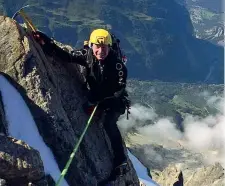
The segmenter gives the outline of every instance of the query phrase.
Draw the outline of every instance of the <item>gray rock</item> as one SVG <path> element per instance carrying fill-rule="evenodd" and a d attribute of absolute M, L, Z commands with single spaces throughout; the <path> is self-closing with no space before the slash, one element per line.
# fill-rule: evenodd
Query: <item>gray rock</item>
<path fill-rule="evenodd" d="M 44 174 L 44 169 L 43 164 L 40 157 L 39 152 L 35 150 L 28 145 L 22 141 L 14 138 L 8 137 L 4 135 L 0 135 L 0 177 L 6 179 L 8 184 L 9 183 L 16 183 L 17 185 L 26 183 L 26 185 L 30 182 L 43 179 Z"/>
<path fill-rule="evenodd" d="M 165 169 L 161 172 L 152 172 L 153 178 L 157 183 L 163 186 L 214 186 L 223 186 L 225 185 L 224 180 L 224 170 L 220 164 L 216 162 L 216 164 L 203 167 L 204 168 L 199 168 L 191 173 L 193 174 L 189 176 L 184 179 L 182 171 L 174 165 L 170 165 Z"/>
<path fill-rule="evenodd" d="M 194 152 L 187 148 L 182 141 L 177 142 L 175 141 L 170 141 L 170 145 L 164 143 L 164 146 L 155 143 L 150 140 L 148 141 L 144 136 L 134 135 L 135 136 L 130 135 L 127 141 L 130 147 L 131 152 L 149 169 L 153 180 L 159 184 L 163 186 L 176 186 L 180 185 L 189 186 L 224 186 L 224 168 L 218 163 L 211 165 L 206 163 L 204 154 Z"/>
<path fill-rule="evenodd" d="M 153 175 L 153 179 L 160 185 L 165 186 L 183 186 L 183 176 L 182 171 L 177 168 L 177 167 L 173 165 L 170 165 L 160 173 L 156 174 L 151 174 Z"/>
<path fill-rule="evenodd" d="M 185 182 L 185 186 L 225 186 L 224 179 L 224 169 L 219 163 L 215 163 L 214 165 L 205 166 L 205 167 L 199 169 L 194 172 L 193 173 Z"/>

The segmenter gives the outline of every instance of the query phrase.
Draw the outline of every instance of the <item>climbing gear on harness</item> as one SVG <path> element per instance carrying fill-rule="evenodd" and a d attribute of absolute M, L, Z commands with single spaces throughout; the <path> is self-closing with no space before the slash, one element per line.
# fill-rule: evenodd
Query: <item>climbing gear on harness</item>
<path fill-rule="evenodd" d="M 87 46 L 88 45 L 88 41 L 84 41 L 84 46 Z"/>
<path fill-rule="evenodd" d="M 126 56 L 124 54 L 122 57 L 122 61 L 126 66 L 127 61 L 128 61 Z"/>
<path fill-rule="evenodd" d="M 65 176 L 69 168 L 70 164 L 71 164 L 74 157 L 83 138 L 88 128 L 89 127 L 93 117 L 98 106 L 98 104 L 97 104 L 94 109 L 85 127 L 85 128 L 82 133 L 79 139 L 74 148 L 72 153 L 71 154 L 69 159 L 68 162 L 67 162 L 65 167 L 61 173 L 60 177 L 57 182 L 56 185 L 57 186 L 61 185 L 60 184 L 60 183 Z"/>
<path fill-rule="evenodd" d="M 131 102 L 125 95 L 122 99 L 122 101 L 123 101 L 126 108 L 127 114 L 127 120 L 129 120 L 129 116 L 131 107 Z"/>
<path fill-rule="evenodd" d="M 126 110 L 127 112 L 126 116 L 127 120 L 129 120 L 130 108 L 131 107 L 126 106 Z"/>
<path fill-rule="evenodd" d="M 102 44 L 112 46 L 112 40 L 111 36 L 109 32 L 103 29 L 97 29 L 93 31 L 90 36 L 89 43 L 90 48 L 91 46 L 91 44 Z"/>
<path fill-rule="evenodd" d="M 83 48 L 87 50 L 89 49 L 89 46 L 88 41 L 84 41 L 84 43 Z"/>

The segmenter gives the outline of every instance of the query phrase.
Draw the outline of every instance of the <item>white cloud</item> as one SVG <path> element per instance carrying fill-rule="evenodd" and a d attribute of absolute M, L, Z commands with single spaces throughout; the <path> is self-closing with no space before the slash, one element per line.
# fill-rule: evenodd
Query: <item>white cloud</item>
<path fill-rule="evenodd" d="M 142 134 L 146 136 L 150 136 L 152 138 L 156 138 L 158 141 L 163 142 L 165 142 L 169 140 L 167 139 L 174 140 L 179 140 L 182 136 L 182 134 L 175 128 L 175 124 L 168 118 L 160 118 L 162 119 L 158 119 L 158 120 L 154 125 L 150 125 L 142 127 L 141 127 L 137 130 Z"/>
<path fill-rule="evenodd" d="M 132 127 L 136 127 L 141 126 L 145 123 L 150 120 L 154 120 L 157 116 L 157 115 L 152 108 L 148 108 L 140 105 L 141 104 L 136 104 L 132 106 L 130 112 L 132 113 L 129 115 L 129 119 L 128 121 L 125 115 L 121 116 L 120 121 L 119 119 L 118 124 L 123 131 L 126 131 L 132 128 Z"/>
<path fill-rule="evenodd" d="M 214 152 L 214 156 L 212 158 L 214 157 L 217 162 L 219 160 L 218 159 L 217 155 L 221 157 L 221 154 L 225 155 L 224 147 L 225 143 L 225 117 L 222 115 L 218 115 L 214 116 L 209 116 L 205 118 L 201 119 L 197 119 L 191 116 L 190 116 L 184 121 L 185 129 L 185 136 L 188 146 L 195 151 L 204 153 L 208 153 L 212 150 Z M 224 165 L 224 159 L 219 158 L 221 163 Z M 211 162 L 214 160 L 210 159 L 208 160 Z"/>
<path fill-rule="evenodd" d="M 212 107 L 215 108 L 222 113 L 224 113 L 224 98 L 223 98 L 216 96 L 212 96 L 208 98 L 210 99 L 207 100 L 207 104 Z"/>
<path fill-rule="evenodd" d="M 204 153 L 204 155 L 211 156 L 208 160 L 208 162 L 213 162 L 218 161 L 224 165 L 225 165 L 225 161 L 223 157 L 225 156 L 225 152 L 224 148 L 225 142 L 225 116 L 223 111 L 224 107 L 224 98 L 217 96 L 210 96 L 210 94 L 206 92 L 203 92 L 202 95 L 207 97 L 207 104 L 213 108 L 217 108 L 218 112 L 216 115 L 210 115 L 204 118 L 196 117 L 189 115 L 185 118 L 183 123 L 185 132 L 183 133 L 176 129 L 176 124 L 169 118 L 159 118 L 153 109 L 144 107 L 137 104 L 132 107 L 130 120 L 126 120 L 122 117 L 119 122 L 120 128 L 123 132 L 128 131 L 130 127 L 136 128 L 141 134 L 161 143 L 165 143 L 170 140 L 177 141 L 181 139 L 184 140 L 185 144 L 190 149 L 196 152 Z M 155 120 L 146 126 L 143 125 L 149 120 Z M 211 154 L 208 152 L 212 152 Z"/>
<path fill-rule="evenodd" d="M 156 91 L 154 87 L 151 87 L 146 93 L 149 95 L 151 95 L 155 93 L 156 93 Z"/>

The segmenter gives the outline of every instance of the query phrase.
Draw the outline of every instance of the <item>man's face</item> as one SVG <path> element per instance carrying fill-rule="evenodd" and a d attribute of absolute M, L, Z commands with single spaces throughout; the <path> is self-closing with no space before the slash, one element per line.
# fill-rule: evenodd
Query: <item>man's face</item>
<path fill-rule="evenodd" d="M 109 51 L 109 47 L 108 45 L 100 44 L 93 44 L 92 48 L 94 56 L 99 60 L 104 60 L 108 55 Z"/>

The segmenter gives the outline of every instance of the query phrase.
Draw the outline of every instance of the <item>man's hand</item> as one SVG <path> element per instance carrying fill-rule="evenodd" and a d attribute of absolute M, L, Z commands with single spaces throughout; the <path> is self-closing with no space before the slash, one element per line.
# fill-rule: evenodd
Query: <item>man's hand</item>
<path fill-rule="evenodd" d="M 114 93 L 114 97 L 118 98 L 122 96 L 124 96 L 125 92 L 125 89 L 123 87 L 122 89 Z"/>
<path fill-rule="evenodd" d="M 47 45 L 52 43 L 52 39 L 47 36 L 47 35 L 40 31 L 35 31 L 37 32 L 32 32 L 32 34 L 34 38 L 39 44 L 43 46 L 43 45 L 47 44 Z"/>
<path fill-rule="evenodd" d="M 36 41 L 37 42 L 41 45 L 44 45 L 45 43 L 41 38 L 39 34 L 36 32 L 32 32 L 32 34 L 34 38 Z"/>
<path fill-rule="evenodd" d="M 96 104 L 93 104 L 89 102 L 87 102 L 83 104 L 83 109 L 85 113 L 89 116 L 92 114 L 96 106 Z M 102 111 L 98 109 L 95 111 L 94 117 L 95 116 L 100 116 L 102 113 Z"/>

